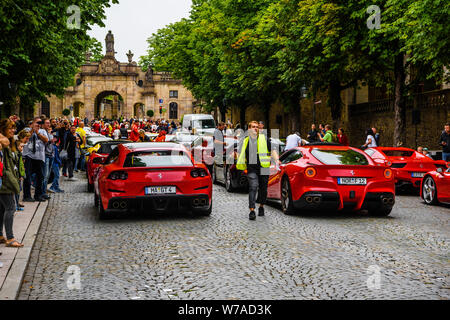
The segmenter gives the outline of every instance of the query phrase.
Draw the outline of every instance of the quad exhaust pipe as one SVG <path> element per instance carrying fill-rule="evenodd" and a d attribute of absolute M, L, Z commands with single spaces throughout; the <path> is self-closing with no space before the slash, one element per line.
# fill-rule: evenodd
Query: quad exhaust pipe
<path fill-rule="evenodd" d="M 127 203 L 124 201 L 114 201 L 112 205 L 113 209 L 126 209 L 127 207 Z"/>
<path fill-rule="evenodd" d="M 321 197 L 317 196 L 307 196 L 305 199 L 308 204 L 319 204 L 321 201 Z"/>
<path fill-rule="evenodd" d="M 382 203 L 385 205 L 394 205 L 395 201 L 393 198 L 382 198 Z"/>
<path fill-rule="evenodd" d="M 203 198 L 195 198 L 193 201 L 193 205 L 196 207 L 205 206 L 207 205 L 207 199 Z"/>

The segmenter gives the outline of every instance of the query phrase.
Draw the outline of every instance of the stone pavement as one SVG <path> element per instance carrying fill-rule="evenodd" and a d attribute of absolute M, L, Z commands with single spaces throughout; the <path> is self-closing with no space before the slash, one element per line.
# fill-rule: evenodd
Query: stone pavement
<path fill-rule="evenodd" d="M 110 221 L 99 221 L 93 203 L 93 194 L 86 192 L 86 180 L 79 174 L 80 182 L 61 182 L 66 194 L 53 196 L 41 227 L 25 276 L 19 299 L 249 299 L 450 299 L 450 213 L 449 206 L 432 207 L 424 205 L 418 196 L 399 196 L 391 216 L 386 218 L 371 217 L 364 213 L 326 213 L 289 216 L 283 215 L 278 204 L 268 205 L 265 217 L 257 217 L 256 221 L 248 221 L 248 199 L 246 193 L 228 194 L 222 186 L 214 186 L 214 205 L 211 217 L 193 217 L 183 214 L 148 215 L 140 217 L 127 217 Z M 80 270 L 80 289 L 67 286 L 70 267 Z M 375 275 L 373 267 L 379 268 L 380 287 L 368 286 L 368 281 Z"/>
<path fill-rule="evenodd" d="M 48 203 L 48 202 L 40 203 L 36 202 L 34 203 L 25 203 L 24 211 L 17 212 L 15 213 L 13 229 L 15 238 L 25 246 L 21 248 L 15 248 L 7 247 L 3 244 L 0 248 L 1 255 L 0 260 L 4 265 L 0 270 L 0 300 L 4 300 L 15 299 L 21 286 L 22 279 L 36 238 L 36 234 L 38 230 Z"/>

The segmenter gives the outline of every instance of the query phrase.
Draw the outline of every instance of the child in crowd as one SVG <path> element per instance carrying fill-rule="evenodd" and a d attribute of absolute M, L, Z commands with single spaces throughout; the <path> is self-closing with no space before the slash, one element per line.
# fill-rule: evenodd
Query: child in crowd
<path fill-rule="evenodd" d="M 58 135 L 55 135 L 53 140 L 54 156 L 52 165 L 52 169 L 54 176 L 52 185 L 49 189 L 54 192 L 57 193 L 64 193 L 64 190 L 61 190 L 59 186 L 60 172 L 60 168 L 62 164 L 62 162 L 59 156 L 59 152 L 57 143 L 58 139 Z"/>

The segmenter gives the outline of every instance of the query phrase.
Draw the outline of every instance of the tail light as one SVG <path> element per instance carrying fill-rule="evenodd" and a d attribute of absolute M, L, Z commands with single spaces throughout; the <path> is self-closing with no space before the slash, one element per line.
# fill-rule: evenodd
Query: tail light
<path fill-rule="evenodd" d="M 386 169 L 384 172 L 384 177 L 387 179 L 391 179 L 393 174 L 392 170 L 390 169 Z"/>
<path fill-rule="evenodd" d="M 128 173 L 124 171 L 114 171 L 116 172 L 112 172 L 108 177 L 109 180 L 127 180 L 128 178 Z"/>
<path fill-rule="evenodd" d="M 206 170 L 202 169 L 194 169 L 192 170 L 191 171 L 191 176 L 194 178 L 202 177 L 206 177 L 208 174 Z"/>
<path fill-rule="evenodd" d="M 305 173 L 306 177 L 311 178 L 315 177 L 317 173 L 316 169 L 312 167 L 309 167 L 305 169 Z"/>

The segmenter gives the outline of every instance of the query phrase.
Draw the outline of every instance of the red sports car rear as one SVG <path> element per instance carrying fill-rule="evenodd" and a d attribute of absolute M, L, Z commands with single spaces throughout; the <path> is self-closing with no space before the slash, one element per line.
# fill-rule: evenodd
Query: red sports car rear
<path fill-rule="evenodd" d="M 389 167 L 379 164 L 375 164 L 372 159 L 359 150 L 352 147 L 323 145 L 318 144 L 292 149 L 280 156 L 281 165 L 279 169 L 273 167 L 269 181 L 268 197 L 281 200 L 283 211 L 288 214 L 298 210 L 312 211 L 317 210 L 340 210 L 345 209 L 356 210 L 367 209 L 372 215 L 389 215 L 395 203 L 395 189 L 392 171 Z"/>
<path fill-rule="evenodd" d="M 446 168 L 446 165 L 444 161 L 435 161 L 412 149 L 406 148 L 380 147 L 375 148 L 369 148 L 364 151 L 376 162 L 389 162 L 394 173 L 395 181 L 397 188 L 401 188 L 410 187 L 419 188 L 422 180 L 426 173 L 434 170 L 440 167 Z"/>
<path fill-rule="evenodd" d="M 207 169 L 203 164 L 195 164 L 191 155 L 186 148 L 177 143 L 134 143 L 119 145 L 109 156 L 106 160 L 104 166 L 100 168 L 95 181 L 95 198 L 101 218 L 106 218 L 112 213 L 122 213 L 138 211 L 153 212 L 165 212 L 169 210 L 190 210 L 201 215 L 210 215 L 212 207 L 212 185 L 211 178 Z"/>

